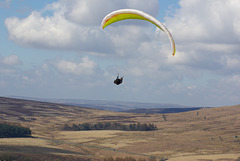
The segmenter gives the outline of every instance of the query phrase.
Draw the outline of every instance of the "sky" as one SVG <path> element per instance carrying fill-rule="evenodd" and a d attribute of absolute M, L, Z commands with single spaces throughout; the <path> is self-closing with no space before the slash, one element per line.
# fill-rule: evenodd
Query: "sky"
<path fill-rule="evenodd" d="M 191 106 L 223 106 L 240 104 L 240 5 L 240 0 L 147 0 L 50 0 L 33 1 L 29 0 L 0 0 L 0 96 L 18 96 L 44 98 L 77 99 L 141 102 L 152 103 L 167 103 Z M 102 18 L 114 10 L 128 8 L 141 10 L 155 17 L 165 25 L 171 33 L 176 43 L 176 56 L 171 56 L 171 46 L 166 34 L 147 21 L 135 20 L 125 20 L 111 25 L 102 30 L 101 25 Z M 118 86 L 114 85 L 113 81 L 118 74 L 124 77 L 124 82 Z"/>

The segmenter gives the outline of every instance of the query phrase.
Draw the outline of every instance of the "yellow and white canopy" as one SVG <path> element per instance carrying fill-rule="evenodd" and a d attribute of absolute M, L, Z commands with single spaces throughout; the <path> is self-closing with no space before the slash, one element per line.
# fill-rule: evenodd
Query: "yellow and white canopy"
<path fill-rule="evenodd" d="M 107 26 L 118 21 L 124 20 L 127 19 L 136 19 L 148 21 L 152 23 L 158 27 L 159 28 L 166 33 L 171 43 L 172 49 L 172 55 L 175 55 L 176 50 L 175 47 L 175 43 L 173 38 L 171 34 L 165 26 L 158 20 L 152 16 L 139 10 L 131 9 L 120 9 L 122 10 L 117 10 L 110 13 L 103 19 L 101 25 L 103 29 Z"/>

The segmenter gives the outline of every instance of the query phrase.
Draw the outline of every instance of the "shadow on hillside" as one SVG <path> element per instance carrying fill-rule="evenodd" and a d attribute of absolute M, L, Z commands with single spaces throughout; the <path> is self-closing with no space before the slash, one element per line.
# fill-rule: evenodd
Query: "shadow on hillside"
<path fill-rule="evenodd" d="M 40 154 L 52 154 L 56 153 L 61 154 L 66 154 L 83 155 L 88 155 L 83 153 L 77 152 L 75 152 L 73 151 L 60 149 L 47 147 L 30 146 L 14 146 L 4 145 L 0 145 L 0 151 L 5 152 L 16 152 L 23 153 Z"/>

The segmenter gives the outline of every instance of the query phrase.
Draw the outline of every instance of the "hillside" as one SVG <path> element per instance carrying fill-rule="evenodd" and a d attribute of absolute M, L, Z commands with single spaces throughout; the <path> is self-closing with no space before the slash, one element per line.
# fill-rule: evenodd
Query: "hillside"
<path fill-rule="evenodd" d="M 12 96 L 12 98 L 16 98 L 20 99 L 31 100 L 46 102 L 56 103 L 61 104 L 78 106 L 87 107 L 105 110 L 112 111 L 120 112 L 124 112 L 128 110 L 132 110 L 142 108 L 150 109 L 155 108 L 176 108 L 174 109 L 183 108 L 189 108 L 191 107 L 175 104 L 157 103 L 153 103 L 133 102 L 129 102 L 115 101 L 95 100 L 74 99 L 54 99 L 38 98 L 24 97 L 16 96 Z"/>
<path fill-rule="evenodd" d="M 149 108 L 151 109 L 147 108 L 141 108 L 133 109 L 124 111 L 122 112 L 133 113 L 144 113 L 148 114 L 159 113 L 176 113 L 185 112 L 197 110 L 202 109 L 199 107 L 192 108 L 188 107 L 190 108 Z"/>
<path fill-rule="evenodd" d="M 28 127 L 32 130 L 33 138 L 4 138 L 0 139 L 0 154 L 8 152 L 27 155 L 31 155 L 36 158 L 39 156 L 58 157 L 63 157 L 74 160 L 79 157 L 94 160 L 102 160 L 107 157 L 119 157 L 130 156 L 136 158 L 148 159 L 154 156 L 157 159 L 166 158 L 170 161 L 200 161 L 198 160 L 218 161 L 222 160 L 233 161 L 240 157 L 239 150 L 240 152 L 240 105 L 226 107 L 206 108 L 198 110 L 180 113 L 162 114 L 143 114 L 116 112 L 100 110 L 82 107 L 42 102 L 0 97 L 0 121 L 20 123 L 23 126 Z M 66 124 L 72 124 L 100 122 L 109 122 L 134 123 L 153 123 L 157 125 L 158 130 L 149 132 L 137 131 L 119 131 L 113 130 L 101 131 L 62 131 L 61 127 Z"/>

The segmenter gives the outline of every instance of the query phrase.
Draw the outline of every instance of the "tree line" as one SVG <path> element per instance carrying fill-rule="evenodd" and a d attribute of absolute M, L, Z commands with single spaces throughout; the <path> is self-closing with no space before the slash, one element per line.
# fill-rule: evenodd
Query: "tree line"
<path fill-rule="evenodd" d="M 27 137 L 31 136 L 31 130 L 28 128 L 22 127 L 19 125 L 12 125 L 5 123 L 0 123 L 0 138 L 13 137 Z"/>
<path fill-rule="evenodd" d="M 84 123 L 76 125 L 76 124 L 69 125 L 67 124 L 64 125 L 63 130 L 70 131 L 79 131 L 96 130 L 115 130 L 132 131 L 149 131 L 156 130 L 157 128 L 155 124 L 151 123 L 137 123 L 125 124 L 114 122 L 104 122 L 102 123 Z"/>

